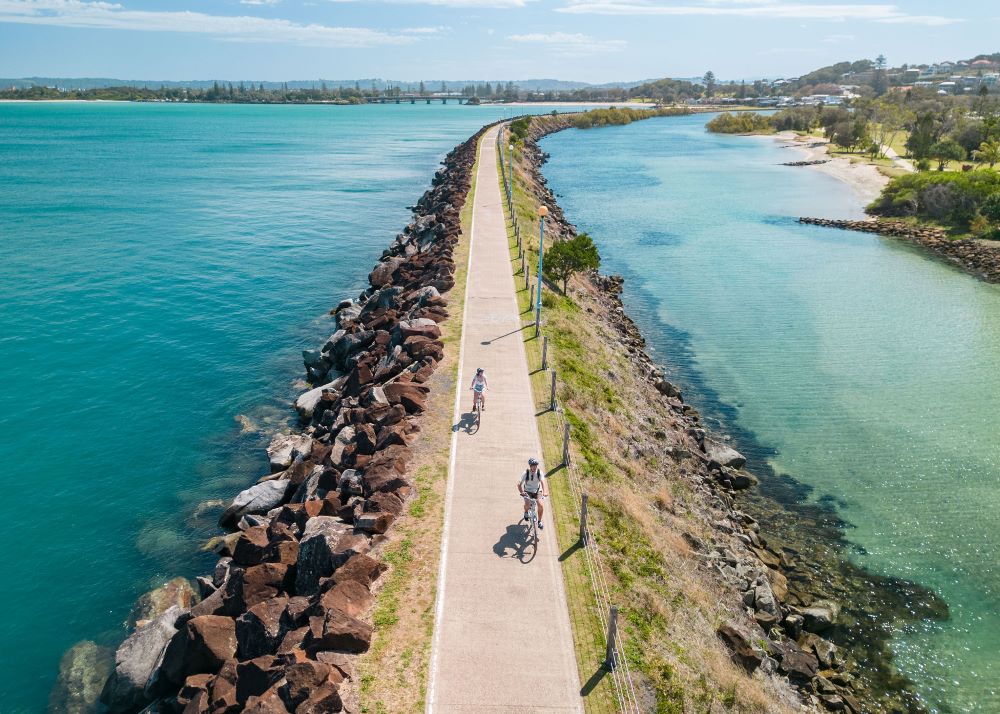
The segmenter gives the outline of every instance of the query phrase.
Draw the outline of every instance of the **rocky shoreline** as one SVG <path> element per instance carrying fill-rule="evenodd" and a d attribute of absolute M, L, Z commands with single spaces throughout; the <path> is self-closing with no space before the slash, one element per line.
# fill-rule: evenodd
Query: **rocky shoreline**
<path fill-rule="evenodd" d="M 803 703 L 821 711 L 923 711 L 906 682 L 893 668 L 887 642 L 896 626 L 922 618 L 946 616 L 947 608 L 934 594 L 912 584 L 873 575 L 849 563 L 842 524 L 830 510 L 804 503 L 805 491 L 789 477 L 767 473 L 767 489 L 755 488 L 759 480 L 745 469 L 748 460 L 726 443 L 729 438 L 706 429 L 697 410 L 688 403 L 646 351 L 646 342 L 621 301 L 623 278 L 593 273 L 584 278 L 588 292 L 595 296 L 601 309 L 587 309 L 590 319 L 603 320 L 629 357 L 636 374 L 644 376 L 673 413 L 671 456 L 685 465 L 682 471 L 702 498 L 701 519 L 716 532 L 710 543 L 689 533 L 682 533 L 704 569 L 711 571 L 732 595 L 735 606 L 747 615 L 742 621 L 723 622 L 716 633 L 730 647 L 734 660 L 748 670 L 783 677 L 798 691 Z M 545 118 L 534 121 L 524 148 L 538 200 L 548 206 L 553 236 L 570 237 L 576 233 L 548 188 L 540 170 L 547 157 L 536 143 L 543 137 L 568 127 L 568 121 Z M 631 446 L 638 453 L 655 453 L 663 448 L 653 435 L 635 434 Z M 752 435 L 736 434 L 736 443 L 753 448 Z"/>
<path fill-rule="evenodd" d="M 901 221 L 882 219 L 858 220 L 841 220 L 801 217 L 799 223 L 870 233 L 901 239 L 930 251 L 967 272 L 987 282 L 1000 284 L 1000 243 L 973 239 L 949 239 L 947 232 L 940 228 L 913 224 Z"/>
<path fill-rule="evenodd" d="M 374 630 L 368 619 L 385 565 L 379 558 L 379 547 L 412 493 L 411 445 L 419 435 L 429 389 L 425 384 L 444 355 L 439 324 L 448 317 L 446 293 L 454 286 L 455 265 L 452 254 L 461 233 L 460 212 L 470 189 L 478 142 L 488 125 L 448 154 L 428 190 L 413 208 L 414 216 L 369 275 L 370 286 L 356 298 L 343 300 L 333 311 L 338 329 L 321 348 L 302 353 L 311 388 L 296 400 L 300 429 L 275 436 L 267 448 L 270 472 L 232 499 L 218 521 L 230 533 L 212 540 L 219 557 L 213 572 L 197 579 L 197 589 L 181 577 L 144 596 L 134 610 L 134 630 L 118 649 L 108 679 L 94 677 L 112 664 L 91 642 L 75 646 L 64 658 L 49 709 L 61 711 L 152 712 L 231 714 L 235 712 L 299 713 L 359 711 L 354 659 L 369 648 Z"/>

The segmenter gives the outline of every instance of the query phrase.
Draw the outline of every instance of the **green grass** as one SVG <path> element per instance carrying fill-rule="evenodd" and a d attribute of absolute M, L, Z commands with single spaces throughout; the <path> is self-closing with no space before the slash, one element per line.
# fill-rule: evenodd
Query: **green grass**
<path fill-rule="evenodd" d="M 550 497 L 562 567 L 567 602 L 572 628 L 585 709 L 588 714 L 604 714 L 619 711 L 611 678 L 600 675 L 604 654 L 604 634 L 583 551 L 578 546 L 580 525 L 566 471 L 562 469 L 549 478 Z M 567 320 L 578 319 L 579 307 L 547 289 L 543 294 L 543 331 L 550 336 L 548 362 L 558 370 L 557 400 L 565 389 L 597 390 L 600 382 L 600 365 L 587 364 L 584 346 L 575 341 L 570 332 L 551 328 Z M 541 369 L 542 340 L 534 338 L 533 328 L 525 331 L 525 346 L 536 410 L 540 412 L 538 423 L 545 464 L 559 464 L 562 459 L 563 414 L 546 410 L 551 392 L 550 373 Z M 538 260 L 538 230 L 536 201 L 515 183 L 514 192 L 515 212 L 525 247 L 530 275 Z M 509 213 L 504 202 L 512 267 L 515 274 L 518 305 L 527 323 L 533 319 L 517 249 Z M 586 426 L 578 422 L 581 428 L 571 435 L 577 447 L 586 436 L 581 430 Z M 504 184 L 498 168 L 498 179 Z"/>

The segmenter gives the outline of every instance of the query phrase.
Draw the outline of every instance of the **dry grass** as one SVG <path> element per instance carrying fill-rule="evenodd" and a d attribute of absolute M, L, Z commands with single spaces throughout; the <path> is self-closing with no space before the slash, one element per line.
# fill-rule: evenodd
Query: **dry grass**
<path fill-rule="evenodd" d="M 453 415 L 467 268 L 468 248 L 476 171 L 474 166 L 472 187 L 461 213 L 463 232 L 454 252 L 456 286 L 448 293 L 450 318 L 441 324 L 446 356 L 428 383 L 431 391 L 422 426 L 422 436 L 416 445 L 413 465 L 415 496 L 409 503 L 406 514 L 396 521 L 380 551 L 390 568 L 383 577 L 372 615 L 376 635 L 371 648 L 358 662 L 361 711 L 373 714 L 392 714 L 424 711 L 434 622 L 434 610 Z"/>
<path fill-rule="evenodd" d="M 705 516 L 707 495 L 697 489 L 691 475 L 696 465 L 670 457 L 668 447 L 679 441 L 684 424 L 661 400 L 650 395 L 649 382 L 635 371 L 610 324 L 603 318 L 598 294 L 588 279 L 574 278 L 566 298 L 547 285 L 543 301 L 543 333 L 549 337 L 549 363 L 559 376 L 558 400 L 565 413 L 544 412 L 538 419 L 547 464 L 560 463 L 563 419 L 571 423 L 573 470 L 562 469 L 551 476 L 550 487 L 581 679 L 585 684 L 585 706 L 588 713 L 618 710 L 609 678 L 599 676 L 605 646 L 585 560 L 577 546 L 579 526 L 567 478 L 577 478 L 590 499 L 590 530 L 600 547 L 603 566 L 615 603 L 622 611 L 625 652 L 636 678 L 643 710 L 653 712 L 786 712 L 799 708 L 789 688 L 760 674 L 751 677 L 734 664 L 715 632 L 724 620 L 743 620 L 736 593 L 726 589 L 698 563 L 681 534 L 686 531 L 710 542 L 715 538 Z M 537 199 L 524 164 L 516 162 L 515 212 L 527 247 L 529 267 L 537 264 Z M 540 410 L 548 403 L 550 375 L 541 370 L 541 341 L 528 339 L 526 344 L 536 402 Z M 520 288 L 525 284 L 512 246 L 512 262 Z M 527 291 L 521 290 L 518 296 L 527 320 Z"/>

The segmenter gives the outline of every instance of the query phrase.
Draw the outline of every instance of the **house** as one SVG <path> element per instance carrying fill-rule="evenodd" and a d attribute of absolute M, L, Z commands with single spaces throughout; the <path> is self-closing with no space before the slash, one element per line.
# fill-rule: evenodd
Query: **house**
<path fill-rule="evenodd" d="M 917 68 L 913 68 L 903 71 L 902 79 L 905 83 L 909 83 L 917 80 L 917 79 L 921 74 L 921 69 Z"/>

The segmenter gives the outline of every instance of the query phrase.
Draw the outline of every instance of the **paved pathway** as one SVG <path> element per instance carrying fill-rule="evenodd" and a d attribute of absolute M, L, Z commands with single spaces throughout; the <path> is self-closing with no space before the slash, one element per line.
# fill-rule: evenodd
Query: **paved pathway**
<path fill-rule="evenodd" d="M 894 162 L 896 166 L 908 172 L 912 173 L 916 172 L 914 165 L 909 161 L 900 157 L 896 151 L 890 147 L 883 145 L 882 148 L 886 157 Z"/>
<path fill-rule="evenodd" d="M 532 332 L 520 329 L 522 318 L 517 307 L 498 177 L 495 127 L 483 137 L 476 186 L 460 371 L 449 475 L 427 713 L 520 712 L 582 712 L 572 636 L 551 516 L 547 509 L 537 554 L 525 547 L 516 482 L 529 457 L 541 451 L 523 341 Z M 480 429 L 471 427 L 469 382 L 479 366 L 485 368 L 490 387 Z"/>

